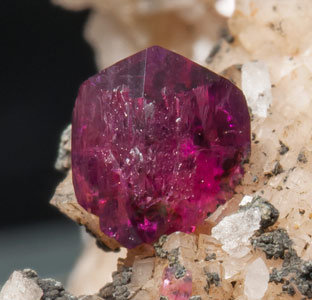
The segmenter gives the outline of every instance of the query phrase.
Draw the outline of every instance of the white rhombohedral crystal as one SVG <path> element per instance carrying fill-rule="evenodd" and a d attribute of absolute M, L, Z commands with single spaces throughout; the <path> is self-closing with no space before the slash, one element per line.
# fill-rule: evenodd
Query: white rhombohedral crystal
<path fill-rule="evenodd" d="M 267 115 L 267 111 L 271 104 L 272 100 L 271 86 L 271 82 L 269 72 L 267 66 L 263 62 L 257 61 L 255 62 L 249 62 L 245 63 L 242 67 L 242 89 L 247 101 L 248 105 L 251 109 L 253 114 L 265 118 Z"/>
<path fill-rule="evenodd" d="M 244 294 L 246 295 L 248 300 L 253 300 L 262 299 L 268 287 L 269 276 L 269 272 L 263 260 L 259 257 L 252 263 L 247 267 L 247 272 L 245 278 Z"/>
<path fill-rule="evenodd" d="M 248 247 L 250 244 L 249 240 L 256 230 L 260 229 L 261 214 L 259 208 L 254 207 L 247 210 L 236 213 L 232 215 L 226 217 L 218 224 L 212 228 L 212 236 L 218 240 L 222 243 L 222 249 L 228 253 L 232 256 L 237 257 L 242 257 L 246 255 L 250 250 Z"/>

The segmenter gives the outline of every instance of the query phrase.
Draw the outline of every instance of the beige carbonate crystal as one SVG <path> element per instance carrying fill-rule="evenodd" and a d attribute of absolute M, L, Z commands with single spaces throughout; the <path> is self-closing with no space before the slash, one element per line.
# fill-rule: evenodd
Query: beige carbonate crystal
<path fill-rule="evenodd" d="M 155 265 L 155 257 L 139 259 L 141 257 L 137 257 L 133 264 L 132 271 L 133 271 L 131 279 L 131 285 L 133 289 L 138 288 L 138 289 L 143 286 L 152 278 L 153 272 Z"/>
<path fill-rule="evenodd" d="M 247 297 L 248 300 L 253 300 L 262 299 L 268 287 L 269 275 L 269 271 L 266 265 L 262 259 L 263 258 L 257 258 L 257 259 L 247 266 L 244 284 L 244 293 Z"/>

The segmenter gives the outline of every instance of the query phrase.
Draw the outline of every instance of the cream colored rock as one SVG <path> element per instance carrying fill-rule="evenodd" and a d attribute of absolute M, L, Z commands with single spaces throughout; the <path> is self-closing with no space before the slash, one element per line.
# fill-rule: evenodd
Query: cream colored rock
<path fill-rule="evenodd" d="M 71 124 L 66 127 L 61 136 L 57 159 L 55 165 L 56 170 L 64 171 L 68 170 L 71 166 L 71 159 L 70 155 L 71 147 Z"/>
<path fill-rule="evenodd" d="M 79 224 L 83 225 L 97 237 L 99 241 L 103 242 L 107 246 L 114 250 L 115 249 L 119 248 L 119 244 L 115 240 L 108 237 L 100 230 L 99 223 L 99 218 L 94 215 L 89 213 L 81 207 L 78 203 L 76 199 L 72 182 L 72 175 L 70 170 L 64 180 L 56 189 L 55 193 L 50 202 L 52 205 L 56 206 L 59 210 L 65 214 L 70 218 Z"/>
<path fill-rule="evenodd" d="M 222 15 L 226 17 L 231 17 L 234 12 L 235 8 L 235 0 L 216 0 L 215 6 L 217 11 Z"/>
<path fill-rule="evenodd" d="M 250 264 L 247 268 L 244 285 L 244 292 L 248 299 L 249 300 L 255 300 L 262 299 L 266 292 L 268 287 L 269 275 L 269 271 L 266 265 L 262 259 L 258 258 Z"/>
<path fill-rule="evenodd" d="M 220 16 L 215 9 L 213 0 L 108 0 L 104 1 L 100 0 L 81 0 L 77 1 L 69 0 L 53 0 L 54 4 L 61 5 L 68 9 L 76 10 L 89 8 L 91 13 L 85 29 L 85 37 L 95 50 L 96 62 L 99 69 L 105 68 L 119 60 L 147 47 L 153 45 L 159 45 L 173 50 L 192 58 L 203 65 L 213 46 L 219 40 L 221 29 L 225 27 L 225 21 L 224 17 Z M 218 9 L 222 8 L 217 5 Z"/>
<path fill-rule="evenodd" d="M 150 258 L 146 258 L 140 259 L 139 257 L 134 261 L 133 266 L 133 274 L 131 278 L 131 284 L 134 288 L 138 288 L 145 285 L 152 277 L 153 276 L 153 272 L 155 265 L 155 259 L 154 257 Z"/>
<path fill-rule="evenodd" d="M 43 292 L 41 288 L 37 284 L 34 280 L 28 278 L 20 271 L 14 271 L 6 283 L 5 283 L 0 292 L 0 300 L 39 300 L 43 297 Z"/>
<path fill-rule="evenodd" d="M 248 62 L 242 65 L 242 90 L 246 98 L 248 105 L 251 109 L 252 113 L 260 117 L 267 117 L 267 111 L 270 106 L 272 101 L 271 82 L 270 77 L 267 66 L 262 62 L 256 61 L 258 62 Z"/>

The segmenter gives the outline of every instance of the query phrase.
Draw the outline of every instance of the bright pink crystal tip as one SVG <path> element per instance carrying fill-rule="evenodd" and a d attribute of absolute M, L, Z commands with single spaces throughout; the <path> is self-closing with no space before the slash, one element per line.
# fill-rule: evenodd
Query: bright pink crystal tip
<path fill-rule="evenodd" d="M 143 243 L 152 243 L 163 234 L 168 234 L 176 231 L 193 232 L 196 225 L 202 222 L 207 215 L 231 196 L 234 188 L 243 174 L 242 163 L 250 154 L 250 119 L 245 99 L 241 91 L 229 81 L 184 57 L 155 45 L 113 65 L 84 82 L 80 88 L 73 113 L 72 136 L 72 163 L 74 188 L 79 203 L 87 210 L 99 217 L 101 229 L 105 234 L 116 239 L 123 246 L 131 248 Z"/>
<path fill-rule="evenodd" d="M 174 267 L 167 267 L 164 271 L 163 276 L 163 280 L 162 284 L 160 288 L 160 292 L 161 296 L 167 297 L 168 300 L 189 300 L 191 296 L 192 292 L 192 276 L 190 271 L 186 270 L 185 274 L 180 278 L 176 278 L 175 275 L 177 271 L 177 268 L 173 266 Z"/>

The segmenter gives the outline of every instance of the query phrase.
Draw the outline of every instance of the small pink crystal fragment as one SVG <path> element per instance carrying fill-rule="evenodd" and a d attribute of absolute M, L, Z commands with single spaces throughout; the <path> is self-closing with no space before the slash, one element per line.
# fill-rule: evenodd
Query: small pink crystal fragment
<path fill-rule="evenodd" d="M 175 275 L 176 271 L 177 271 L 175 267 L 167 267 L 164 271 L 163 278 L 163 282 L 160 291 L 160 295 L 168 298 L 168 300 L 187 300 L 191 297 L 192 291 L 192 278 L 191 273 L 190 271 L 186 271 L 184 276 L 181 278 L 176 279 Z"/>
<path fill-rule="evenodd" d="M 101 229 L 106 235 L 114 238 L 124 246 L 131 248 L 143 243 L 152 243 L 163 234 L 167 234 L 177 231 L 192 232 L 198 224 L 202 222 L 209 212 L 213 212 L 217 206 L 231 197 L 234 188 L 242 176 L 242 163 L 250 154 L 250 119 L 245 99 L 241 91 L 229 81 L 185 58 L 161 47 L 154 46 L 121 61 L 92 77 L 82 84 L 74 107 L 72 130 L 72 158 L 73 180 L 77 200 L 85 209 L 99 217 Z"/>

